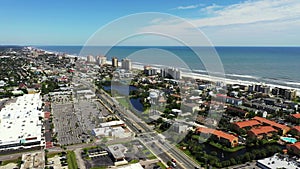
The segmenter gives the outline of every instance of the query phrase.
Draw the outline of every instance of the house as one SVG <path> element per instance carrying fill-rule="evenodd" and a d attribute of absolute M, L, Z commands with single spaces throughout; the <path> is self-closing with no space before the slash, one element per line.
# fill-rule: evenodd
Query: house
<path fill-rule="evenodd" d="M 263 138 L 267 139 L 272 137 L 274 134 L 278 132 L 278 131 L 271 126 L 261 126 L 259 127 L 255 127 L 248 131 L 248 136 L 252 138 L 263 139 Z"/>
<path fill-rule="evenodd" d="M 294 126 L 291 130 L 293 134 L 294 134 L 300 137 L 300 126 Z"/>
<path fill-rule="evenodd" d="M 4 87 L 6 84 L 3 80 L 0 80 L 0 87 Z"/>
<path fill-rule="evenodd" d="M 300 156 L 300 142 L 298 142 L 293 144 L 289 144 L 288 143 L 287 148 L 289 151 L 290 152 L 299 156 Z"/>
<path fill-rule="evenodd" d="M 250 130 L 251 128 L 259 126 L 261 123 L 255 120 L 247 120 L 249 121 L 244 121 L 236 122 L 232 124 L 234 130 L 239 132 L 244 131 Z"/>
<path fill-rule="evenodd" d="M 278 130 L 279 134 L 284 135 L 289 131 L 290 131 L 290 128 L 288 126 L 277 123 L 273 121 L 269 120 L 265 118 L 256 116 L 257 117 L 252 118 L 255 120 L 259 121 L 262 125 L 266 125 L 271 126 L 275 129 Z"/>
<path fill-rule="evenodd" d="M 184 103 L 183 102 L 182 107 L 183 112 L 189 112 L 193 113 L 200 110 L 200 105 L 196 103 Z"/>
<path fill-rule="evenodd" d="M 225 95 L 221 94 L 217 94 L 216 97 L 216 101 L 223 102 L 227 102 L 225 103 L 231 104 L 237 106 L 244 104 L 242 103 L 244 102 L 240 99 L 238 99 L 231 97 L 229 97 Z"/>
<path fill-rule="evenodd" d="M 296 113 L 298 114 L 291 114 L 290 116 L 290 120 L 294 123 L 300 124 L 300 113 Z"/>
<path fill-rule="evenodd" d="M 205 136 L 211 136 L 213 140 L 230 147 L 234 147 L 238 146 L 238 137 L 235 136 L 231 134 L 226 133 L 222 131 L 214 129 L 201 127 L 198 127 L 196 131 L 197 134 L 203 134 Z"/>

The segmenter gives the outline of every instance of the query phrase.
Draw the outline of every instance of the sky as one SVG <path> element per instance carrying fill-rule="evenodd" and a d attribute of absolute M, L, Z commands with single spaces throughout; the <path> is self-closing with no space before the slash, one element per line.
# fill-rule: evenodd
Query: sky
<path fill-rule="evenodd" d="M 0 45 L 12 44 L 21 45 L 77 45 L 90 44 L 91 39 L 97 40 L 102 45 L 112 44 L 121 39 L 123 45 L 177 45 L 178 41 L 174 43 L 174 39 L 183 39 L 191 45 L 201 45 L 199 38 L 207 38 L 204 40 L 216 46 L 300 46 L 300 0 L 294 0 L 178 0 L 129 0 L 123 1 L 111 0 L 107 1 L 93 0 L 86 1 L 78 0 L 54 0 L 48 1 L 28 0 L 24 1 L 20 0 L 0 0 Z M 125 41 L 123 36 L 128 36 L 134 34 L 143 34 L 143 36 L 129 38 Z M 156 12 L 155 14 L 151 13 L 146 13 L 150 16 L 135 17 L 146 12 Z M 151 32 L 155 35 L 144 35 L 145 32 Z M 171 39 L 166 35 L 170 35 Z M 119 21 L 126 20 L 126 22 Z M 167 36 L 160 36 L 162 34 Z"/>

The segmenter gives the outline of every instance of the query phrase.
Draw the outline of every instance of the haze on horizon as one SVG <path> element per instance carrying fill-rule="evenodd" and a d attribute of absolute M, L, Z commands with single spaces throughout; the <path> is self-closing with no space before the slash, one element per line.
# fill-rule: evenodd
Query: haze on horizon
<path fill-rule="evenodd" d="M 92 0 L 88 2 L 76 0 L 75 1 L 67 0 L 63 2 L 58 0 L 48 1 L 39 1 L 31 0 L 25 1 L 9 0 L 5 0 L 0 2 L 0 14 L 2 17 L 0 36 L 0 45 L 82 45 L 100 28 L 113 21 L 121 17 L 137 13 L 150 12 L 159 12 L 174 15 L 185 19 L 200 29 L 215 46 L 300 46 L 300 34 L 299 30 L 300 26 L 300 0 L 233 0 L 223 1 L 213 0 L 209 1 L 205 0 L 192 0 L 188 1 L 174 0 L 169 0 L 162 2 L 157 0 L 151 1 L 139 1 L 135 0 L 129 1 L 102 1 Z M 149 30 L 158 32 L 162 29 L 172 27 L 171 32 L 181 34 L 188 29 L 179 22 L 166 22 L 157 18 L 139 28 L 142 30 Z M 149 45 L 164 46 L 170 46 L 174 45 L 172 42 L 164 39 L 151 38 L 145 39 L 141 38 L 127 41 L 124 45 L 134 45 L 145 46 Z M 125 31 L 131 28 L 130 24 L 119 29 L 120 32 Z M 104 38 L 109 41 L 110 37 L 114 37 L 113 31 Z M 190 41 L 196 38 L 191 35 L 186 35 L 191 37 Z"/>

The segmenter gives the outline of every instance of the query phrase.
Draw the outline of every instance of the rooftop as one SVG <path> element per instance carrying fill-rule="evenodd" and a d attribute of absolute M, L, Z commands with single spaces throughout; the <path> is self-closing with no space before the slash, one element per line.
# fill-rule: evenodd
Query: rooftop
<path fill-rule="evenodd" d="M 232 141 L 239 138 L 237 138 L 237 137 L 231 134 L 226 133 L 222 131 L 214 129 L 201 127 L 198 127 L 197 130 L 197 132 L 209 134 L 212 134 L 221 138 L 223 138 L 227 140 Z"/>
<path fill-rule="evenodd" d="M 270 126 L 259 126 L 261 127 L 253 128 L 249 131 L 251 132 L 257 136 L 257 135 L 270 133 L 271 132 L 277 132 L 277 130 Z"/>
<path fill-rule="evenodd" d="M 300 113 L 296 113 L 298 114 L 292 114 L 291 116 L 295 118 L 300 119 Z"/>
<path fill-rule="evenodd" d="M 290 161 L 286 158 L 278 156 L 279 155 L 274 155 L 273 157 L 265 158 L 266 159 L 257 160 L 258 166 L 263 166 L 265 168 L 273 169 L 282 168 L 295 169 L 299 168 L 296 163 L 297 162 Z"/>
<path fill-rule="evenodd" d="M 24 143 L 29 140 L 40 140 L 42 133 L 41 134 L 42 124 L 40 120 L 39 121 L 39 117 L 44 115 L 42 111 L 38 110 L 38 108 L 41 108 L 42 102 L 39 94 L 27 94 L 22 96 L 17 97 L 15 101 L 5 105 L 0 112 L 0 129 L 1 133 L 0 138 L 0 145 L 10 144 L 24 142 Z"/>
<path fill-rule="evenodd" d="M 249 127 L 261 124 L 256 120 L 247 120 L 249 121 L 244 121 L 233 123 L 236 125 L 240 128 Z"/>
<path fill-rule="evenodd" d="M 256 117 L 253 118 L 253 119 L 258 121 L 262 123 L 265 123 L 271 126 L 284 130 L 289 130 L 290 128 L 288 126 L 277 123 L 273 121 L 269 120 L 268 119 L 256 116 Z"/>
<path fill-rule="evenodd" d="M 294 126 L 293 129 L 294 129 L 299 132 L 300 132 L 300 126 Z"/>

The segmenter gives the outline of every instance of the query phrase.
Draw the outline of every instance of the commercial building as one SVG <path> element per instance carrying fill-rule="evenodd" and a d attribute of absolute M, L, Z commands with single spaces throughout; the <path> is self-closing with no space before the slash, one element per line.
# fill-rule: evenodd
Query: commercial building
<path fill-rule="evenodd" d="M 114 144 L 116 145 L 112 145 L 108 146 L 108 149 L 112 157 L 113 157 L 115 166 L 127 164 L 129 163 L 125 160 L 125 154 L 127 151 L 128 150 L 124 145 L 120 144 Z"/>
<path fill-rule="evenodd" d="M 124 58 L 126 59 L 122 59 L 122 67 L 120 68 L 127 70 L 131 70 L 132 68 L 132 63 L 130 59 Z"/>
<path fill-rule="evenodd" d="M 0 139 L 0 151 L 12 149 L 27 148 L 37 147 L 45 145 L 44 137 L 42 133 L 42 129 L 43 125 L 41 119 L 45 115 L 42 111 L 42 103 L 40 94 L 25 94 L 25 95 L 9 100 L 7 104 L 1 109 L 0 114 L 0 132 L 1 130 Z"/>
<path fill-rule="evenodd" d="M 295 169 L 299 168 L 298 163 L 299 162 L 289 160 L 289 159 L 284 156 L 279 154 L 275 154 L 273 157 L 269 157 L 264 159 L 258 160 L 257 161 L 257 166 L 262 169 L 275 169 L 282 168 L 291 169 Z"/>
<path fill-rule="evenodd" d="M 118 58 L 114 57 L 112 57 L 112 66 L 114 67 L 118 67 Z"/>

